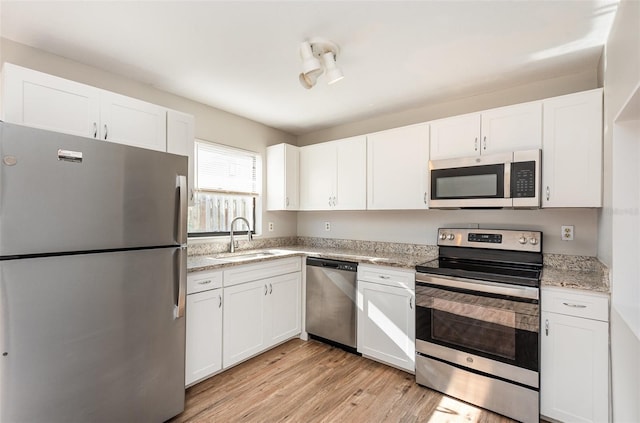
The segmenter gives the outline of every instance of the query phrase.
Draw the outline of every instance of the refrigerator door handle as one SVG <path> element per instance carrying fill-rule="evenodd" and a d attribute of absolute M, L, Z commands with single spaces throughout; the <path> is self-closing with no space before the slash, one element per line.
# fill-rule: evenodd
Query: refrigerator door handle
<path fill-rule="evenodd" d="M 187 216 L 186 212 L 187 208 L 187 198 L 188 194 L 187 181 L 187 177 L 184 175 L 177 175 L 176 186 L 179 192 L 178 205 L 177 226 L 176 235 L 177 239 L 177 243 L 181 245 L 186 244 L 187 241 L 186 230 L 187 225 L 186 220 Z"/>
<path fill-rule="evenodd" d="M 178 264 L 178 273 L 177 277 L 178 281 L 178 288 L 177 301 L 174 307 L 174 319 L 176 320 L 185 317 L 186 293 L 186 283 L 187 253 L 186 247 L 182 247 L 177 250 Z"/>

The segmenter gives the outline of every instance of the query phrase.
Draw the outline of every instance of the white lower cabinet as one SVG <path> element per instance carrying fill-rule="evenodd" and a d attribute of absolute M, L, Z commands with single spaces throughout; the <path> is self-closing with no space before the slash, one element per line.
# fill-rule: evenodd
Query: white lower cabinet
<path fill-rule="evenodd" d="M 541 415 L 562 422 L 589 422 L 600 423 L 609 421 L 608 398 L 608 296 L 603 294 L 585 293 L 557 288 L 542 288 L 541 361 Z"/>
<path fill-rule="evenodd" d="M 357 335 L 357 350 L 365 356 L 410 372 L 415 373 L 415 273 L 377 266 L 360 265 L 358 269 L 358 312 Z"/>
<path fill-rule="evenodd" d="M 301 259 L 297 257 L 271 261 L 262 264 L 239 266 L 225 272 L 224 283 L 223 368 L 226 368 L 257 354 L 283 341 L 298 335 L 301 331 Z M 246 281 L 253 275 L 257 280 Z"/>
<path fill-rule="evenodd" d="M 268 288 L 264 281 L 256 281 L 225 288 L 224 299 L 223 358 L 223 367 L 228 367 L 265 349 L 267 344 L 265 339 L 266 307 Z"/>
<path fill-rule="evenodd" d="M 221 370 L 222 366 L 222 299 L 222 272 L 200 272 L 188 276 L 188 283 L 186 304 L 186 348 L 185 371 L 185 385 L 188 386 Z"/>

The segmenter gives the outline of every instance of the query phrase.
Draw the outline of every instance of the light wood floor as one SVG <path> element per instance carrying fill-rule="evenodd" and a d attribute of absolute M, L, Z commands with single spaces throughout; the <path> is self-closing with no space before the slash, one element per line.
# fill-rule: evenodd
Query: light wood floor
<path fill-rule="evenodd" d="M 502 423 L 514 422 L 509 419 L 452 399 L 418 385 L 413 375 L 343 351 L 316 341 L 304 341 L 297 339 L 291 341 L 194 386 L 186 391 L 186 410 L 170 422 L 355 422 Z"/>

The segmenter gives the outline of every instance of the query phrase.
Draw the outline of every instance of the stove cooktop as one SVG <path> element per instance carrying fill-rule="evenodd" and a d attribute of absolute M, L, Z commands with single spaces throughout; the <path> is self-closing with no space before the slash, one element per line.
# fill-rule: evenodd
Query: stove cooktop
<path fill-rule="evenodd" d="M 440 258 L 416 266 L 416 271 L 420 273 L 460 278 L 509 284 L 514 285 L 534 287 L 539 287 L 540 283 L 541 267 L 537 265 L 525 265 L 509 263 L 496 263 L 478 262 L 471 260 L 451 260 Z"/>
<path fill-rule="evenodd" d="M 445 276 L 449 277 L 533 287 L 539 287 L 543 260 L 542 251 L 542 233 L 538 231 L 480 229 L 440 228 L 438 234 L 439 258 L 416 266 L 416 271 L 420 273 Z"/>

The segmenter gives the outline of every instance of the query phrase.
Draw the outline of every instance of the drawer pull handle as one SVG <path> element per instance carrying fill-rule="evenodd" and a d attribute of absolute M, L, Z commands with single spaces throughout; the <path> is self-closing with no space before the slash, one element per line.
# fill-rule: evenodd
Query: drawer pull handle
<path fill-rule="evenodd" d="M 577 308 L 585 308 L 588 306 L 581 304 L 576 304 L 564 302 L 562 304 L 568 307 Z"/>
<path fill-rule="evenodd" d="M 549 321 L 547 318 L 545 321 L 545 335 L 548 336 L 549 334 Z"/>
<path fill-rule="evenodd" d="M 211 280 L 207 280 L 203 281 L 199 281 L 198 284 L 200 285 L 204 285 L 208 284 L 212 282 Z"/>
<path fill-rule="evenodd" d="M 222 297 L 223 296 L 219 295 L 219 308 L 223 307 L 222 306 Z"/>
<path fill-rule="evenodd" d="M 379 275 L 379 278 L 387 280 L 392 278 L 389 276 L 383 275 Z"/>
<path fill-rule="evenodd" d="M 409 299 L 409 303 L 410 309 L 413 309 L 413 299 L 411 296 Z"/>

